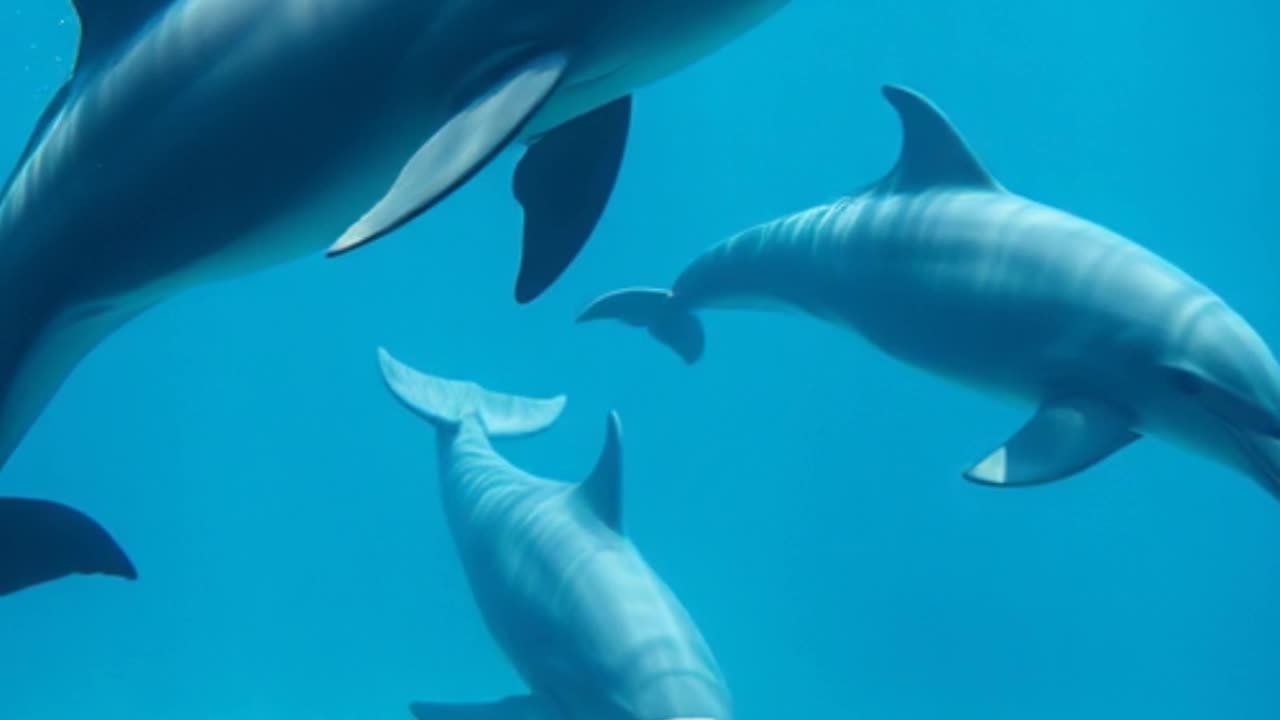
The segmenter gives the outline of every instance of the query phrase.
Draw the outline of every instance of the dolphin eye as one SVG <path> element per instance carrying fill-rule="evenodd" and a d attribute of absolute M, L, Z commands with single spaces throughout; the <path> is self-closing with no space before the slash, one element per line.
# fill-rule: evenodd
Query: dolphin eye
<path fill-rule="evenodd" d="M 1181 392 L 1186 395 L 1199 395 L 1204 389 L 1204 383 L 1202 379 L 1190 372 L 1180 369 L 1174 369 L 1171 374 L 1173 385 Z"/>

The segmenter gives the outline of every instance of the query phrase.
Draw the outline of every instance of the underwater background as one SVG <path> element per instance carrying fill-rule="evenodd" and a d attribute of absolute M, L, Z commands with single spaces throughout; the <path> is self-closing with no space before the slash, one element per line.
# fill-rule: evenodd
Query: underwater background
<path fill-rule="evenodd" d="M 626 426 L 625 528 L 691 611 L 724 667 L 740 718 L 1280 718 L 1280 506 L 1249 479 L 1156 440 L 1144 440 L 1073 480 L 1008 492 L 967 484 L 959 473 L 1016 430 L 1028 413 L 899 364 L 852 336 L 798 315 L 711 313 L 707 357 L 691 370 L 643 334 L 618 326 L 575 326 L 573 318 L 599 292 L 630 284 L 666 285 L 697 251 L 746 226 L 848 194 L 885 173 L 897 156 L 900 129 L 878 86 L 901 82 L 928 94 L 957 124 L 994 174 L 1011 190 L 1102 223 L 1150 247 L 1216 290 L 1280 349 L 1280 42 L 1280 5 L 1271 1 L 799 0 L 754 32 L 698 65 L 639 93 L 632 139 L 615 199 L 585 254 L 545 298 L 525 308 L 512 302 L 521 214 L 509 191 L 510 153 L 446 203 L 388 239 L 346 257 L 308 260 L 186 293 L 155 308 L 108 339 L 73 374 L 2 473 L 3 494 L 53 498 L 86 511 L 112 530 L 140 568 L 139 582 L 73 577 L 0 600 L 0 719 L 127 718 L 406 718 L 410 699 L 483 700 L 524 691 L 473 607 L 438 504 L 432 431 L 393 402 L 379 379 L 374 350 L 381 344 L 417 368 L 524 394 L 568 393 L 568 413 L 546 436 L 499 445 L 517 464 L 542 475 L 576 481 L 595 463 L 607 410 L 618 409 Z M 68 2 L 0 0 L 0 164 L 7 171 L 73 59 L 78 28 Z"/>

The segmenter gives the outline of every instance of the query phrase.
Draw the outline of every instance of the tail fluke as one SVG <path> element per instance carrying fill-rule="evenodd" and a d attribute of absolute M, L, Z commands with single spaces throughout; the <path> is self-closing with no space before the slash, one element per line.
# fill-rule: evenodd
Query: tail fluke
<path fill-rule="evenodd" d="M 446 428 L 455 427 L 469 415 L 477 415 L 489 436 L 502 437 L 529 435 L 544 430 L 555 422 L 563 411 L 566 401 L 564 395 L 548 399 L 536 399 L 491 392 L 474 383 L 444 379 L 422 373 L 398 361 L 385 350 L 380 348 L 379 355 L 383 377 L 393 394 L 411 410 L 438 427 Z"/>
<path fill-rule="evenodd" d="M 135 567 L 113 538 L 93 520 L 76 510 L 53 502 L 15 498 L 0 498 L 0 596 L 74 574 L 102 574 L 134 580 L 138 577 Z"/>
<path fill-rule="evenodd" d="M 652 336 L 675 352 L 689 364 L 695 364 L 701 357 L 705 347 L 705 334 L 700 320 L 691 312 L 674 301 L 671 291 L 651 288 L 629 288 L 608 293 L 595 300 L 578 318 L 578 323 L 604 319 L 617 320 L 632 326 L 646 328 Z"/>

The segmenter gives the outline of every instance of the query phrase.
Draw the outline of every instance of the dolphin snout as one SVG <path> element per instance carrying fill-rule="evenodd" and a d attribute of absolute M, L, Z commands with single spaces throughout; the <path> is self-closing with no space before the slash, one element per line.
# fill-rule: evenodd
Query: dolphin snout
<path fill-rule="evenodd" d="M 1269 397 L 1260 400 L 1257 404 L 1258 412 L 1258 418 L 1257 431 L 1273 439 L 1280 440 L 1280 392 L 1267 393 Z"/>
<path fill-rule="evenodd" d="M 1239 433 L 1238 438 L 1254 479 L 1269 493 L 1280 501 L 1280 439 L 1266 435 L 1250 433 Z"/>
<path fill-rule="evenodd" d="M 1243 431 L 1257 433 L 1280 441 L 1280 400 L 1272 399 L 1277 393 L 1261 393 L 1253 389 L 1242 389 L 1210 377 L 1197 376 L 1183 373 L 1185 381 L 1177 383 L 1185 393 L 1196 396 L 1200 404 L 1229 425 Z"/>

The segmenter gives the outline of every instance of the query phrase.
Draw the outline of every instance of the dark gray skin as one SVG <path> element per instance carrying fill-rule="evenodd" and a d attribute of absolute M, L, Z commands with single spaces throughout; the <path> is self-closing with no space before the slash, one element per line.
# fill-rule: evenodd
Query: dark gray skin
<path fill-rule="evenodd" d="M 467 128 L 493 135 L 493 145 L 434 194 L 357 240 L 364 242 L 390 232 L 464 183 L 509 141 L 536 138 L 606 105 L 710 52 L 784 5 L 786 0 L 609 0 L 178 0 L 75 0 L 85 30 L 75 74 L 44 115 L 0 198 L 0 461 L 1 467 L 70 371 L 103 338 L 146 308 L 189 286 L 262 268 L 328 247 L 389 192 L 414 154 L 468 107 L 540 63 L 555 70 L 545 92 L 514 93 L 524 103 L 520 117 L 482 116 Z M 520 288 L 519 300 L 530 300 L 566 266 L 586 237 L 557 238 L 544 231 L 540 242 L 572 242 L 568 247 L 526 248 L 525 267 L 535 278 Z M 578 151 L 590 159 L 591 143 L 607 143 L 600 166 L 617 172 L 627 113 L 613 112 Z M 588 234 L 607 198 L 606 192 L 578 226 Z"/>

